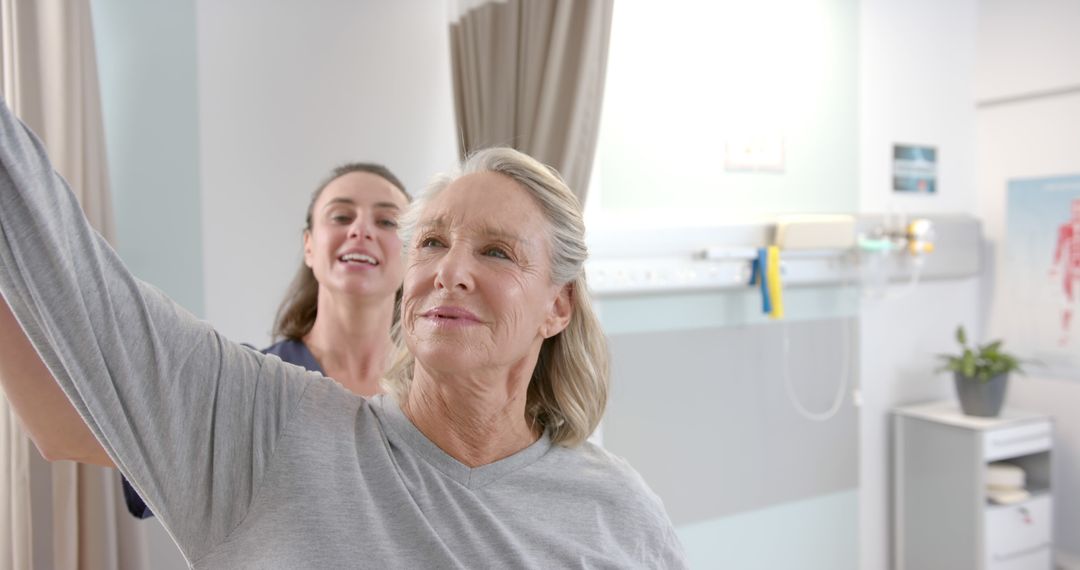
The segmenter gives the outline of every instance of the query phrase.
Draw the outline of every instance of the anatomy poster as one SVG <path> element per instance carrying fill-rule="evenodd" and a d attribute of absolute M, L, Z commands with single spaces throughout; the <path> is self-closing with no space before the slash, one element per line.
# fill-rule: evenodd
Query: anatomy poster
<path fill-rule="evenodd" d="M 1038 361 L 1029 367 L 1034 373 L 1080 380 L 1080 176 L 1014 180 L 1008 184 L 1006 240 L 1004 246 L 1004 264 L 999 299 L 1007 345 L 1021 357 Z"/>

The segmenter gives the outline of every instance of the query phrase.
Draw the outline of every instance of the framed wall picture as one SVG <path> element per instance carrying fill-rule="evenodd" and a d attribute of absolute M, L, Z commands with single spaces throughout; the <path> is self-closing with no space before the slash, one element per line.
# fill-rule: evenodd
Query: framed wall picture
<path fill-rule="evenodd" d="M 928 194 L 935 194 L 937 190 L 937 151 L 936 147 L 902 144 L 894 144 L 893 149 L 893 192 Z"/>

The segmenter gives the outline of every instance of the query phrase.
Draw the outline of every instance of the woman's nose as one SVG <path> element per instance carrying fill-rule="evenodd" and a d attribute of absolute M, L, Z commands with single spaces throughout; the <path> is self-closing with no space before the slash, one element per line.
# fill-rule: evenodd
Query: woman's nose
<path fill-rule="evenodd" d="M 373 239 L 372 224 L 362 216 L 358 216 L 349 227 L 349 238 Z"/>
<path fill-rule="evenodd" d="M 473 261 L 472 257 L 464 247 L 450 247 L 448 251 L 441 257 L 436 268 L 435 283 L 435 289 L 446 289 L 464 292 L 470 291 L 474 288 Z"/>

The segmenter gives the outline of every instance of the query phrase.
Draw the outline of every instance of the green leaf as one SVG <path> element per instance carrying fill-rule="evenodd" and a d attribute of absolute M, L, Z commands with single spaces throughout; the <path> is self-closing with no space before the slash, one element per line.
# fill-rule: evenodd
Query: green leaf
<path fill-rule="evenodd" d="M 971 377 L 975 377 L 976 373 L 976 363 L 974 355 L 970 349 L 965 349 L 964 353 L 961 359 L 961 372 L 966 376 Z"/>
<path fill-rule="evenodd" d="M 963 350 L 958 354 L 939 354 L 935 355 L 939 362 L 938 372 L 951 371 L 963 377 L 969 378 L 975 381 L 985 382 L 997 376 L 1015 371 L 1024 374 L 1021 365 L 1026 362 L 1002 350 L 1003 341 L 999 339 L 980 345 L 976 343 L 972 347 L 967 344 L 967 334 L 962 324 L 956 327 L 956 339 Z"/>

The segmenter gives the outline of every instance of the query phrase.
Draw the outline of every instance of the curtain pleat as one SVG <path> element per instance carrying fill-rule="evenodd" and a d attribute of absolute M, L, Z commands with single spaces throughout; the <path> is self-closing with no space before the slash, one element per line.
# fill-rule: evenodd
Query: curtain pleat
<path fill-rule="evenodd" d="M 459 130 L 459 149 L 463 157 L 474 151 L 491 146 L 512 146 L 556 168 L 583 203 L 597 143 L 607 59 L 613 0 L 508 0 L 499 2 L 471 3 L 451 15 L 451 47 L 456 111 Z"/>
<path fill-rule="evenodd" d="M 30 568 L 32 564 L 32 535 L 30 531 L 31 515 L 29 469 L 29 444 L 16 416 L 1 392 L 0 395 L 0 457 L 5 462 L 0 467 L 0 568 Z"/>
<path fill-rule="evenodd" d="M 5 395 L 0 391 L 0 459 L 4 462 L 0 469 L 0 544 L 0 566 L 7 568 L 31 568 L 33 563 L 32 507 L 31 502 L 29 441 Z M 14 47 L 19 39 L 16 26 L 16 10 L 20 8 L 12 0 L 0 0 L 0 90 L 13 109 L 19 102 L 19 93 L 14 87 L 16 78 L 21 70 Z"/>

